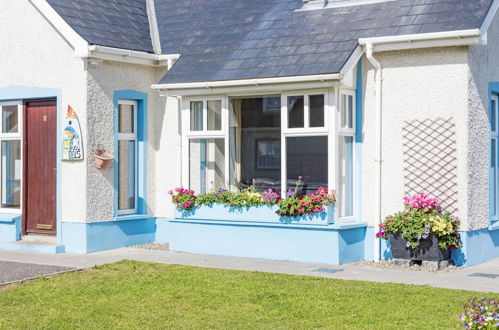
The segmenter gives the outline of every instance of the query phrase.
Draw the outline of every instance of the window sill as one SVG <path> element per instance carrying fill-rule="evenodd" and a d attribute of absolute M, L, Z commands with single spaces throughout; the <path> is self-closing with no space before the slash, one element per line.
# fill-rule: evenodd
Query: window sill
<path fill-rule="evenodd" d="M 119 215 L 114 217 L 114 221 L 120 221 L 137 220 L 143 220 L 152 218 L 152 217 L 146 214 L 133 214 L 129 215 Z"/>
<path fill-rule="evenodd" d="M 11 213 L 0 213 L 0 222 L 8 223 L 12 223 L 21 218 L 22 216 L 21 214 Z"/>
<path fill-rule="evenodd" d="M 496 222 L 490 225 L 489 227 L 489 231 L 492 231 L 499 230 L 499 221 L 497 222 Z"/>

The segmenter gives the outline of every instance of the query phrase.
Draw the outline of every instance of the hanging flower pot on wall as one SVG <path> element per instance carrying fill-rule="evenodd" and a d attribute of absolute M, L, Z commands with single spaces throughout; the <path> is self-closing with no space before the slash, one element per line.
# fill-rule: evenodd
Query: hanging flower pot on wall
<path fill-rule="evenodd" d="M 104 150 L 96 150 L 93 156 L 94 160 L 94 164 L 96 168 L 100 169 L 104 169 L 110 166 L 114 158 L 112 154 L 108 153 L 107 150 L 103 149 Z"/>

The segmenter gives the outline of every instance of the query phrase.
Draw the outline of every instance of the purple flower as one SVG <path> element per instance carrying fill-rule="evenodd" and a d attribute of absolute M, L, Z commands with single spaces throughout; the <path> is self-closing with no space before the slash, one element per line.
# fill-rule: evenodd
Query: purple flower
<path fill-rule="evenodd" d="M 299 176 L 298 179 L 299 180 L 301 181 L 303 177 L 301 176 Z"/>
<path fill-rule="evenodd" d="M 294 194 L 294 192 L 290 189 L 289 189 L 286 194 L 286 197 L 292 197 Z"/>
<path fill-rule="evenodd" d="M 406 244 L 407 249 L 408 248 L 410 247 L 410 243 L 408 241 Z"/>

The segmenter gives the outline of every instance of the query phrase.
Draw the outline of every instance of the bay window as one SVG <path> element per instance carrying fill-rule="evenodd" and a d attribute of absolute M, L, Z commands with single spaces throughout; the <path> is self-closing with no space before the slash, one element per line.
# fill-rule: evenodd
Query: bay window
<path fill-rule="evenodd" d="M 339 217 L 354 217 L 354 178 L 355 92 L 341 92 L 337 94 L 332 90 L 314 90 L 305 92 L 291 92 L 280 94 L 241 96 L 226 96 L 203 98 L 185 98 L 182 108 L 183 185 L 201 194 L 223 188 L 235 191 L 251 187 L 260 192 L 271 189 L 283 196 L 290 190 L 303 194 L 314 192 L 319 188 L 338 189 Z"/>
<path fill-rule="evenodd" d="M 20 209 L 21 203 L 21 187 L 22 167 L 21 154 L 22 156 L 21 137 L 21 122 L 22 106 L 18 101 L 13 103 L 0 103 L 0 112 L 2 124 L 0 134 L 1 173 L 1 208 L 8 209 Z"/>

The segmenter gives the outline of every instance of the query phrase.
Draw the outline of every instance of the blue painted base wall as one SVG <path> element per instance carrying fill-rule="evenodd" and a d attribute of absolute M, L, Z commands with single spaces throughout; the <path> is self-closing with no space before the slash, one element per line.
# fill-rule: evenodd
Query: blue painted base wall
<path fill-rule="evenodd" d="M 90 253 L 140 244 L 145 244 L 155 242 L 156 238 L 156 218 L 149 218 L 147 219 L 119 221 L 115 221 L 96 223 L 62 223 L 62 229 L 63 235 L 62 239 L 66 252 L 75 253 Z"/>
<path fill-rule="evenodd" d="M 0 218 L 0 242 L 11 242 L 21 240 L 22 230 L 22 217 L 18 214 L 2 214 Z"/>
<path fill-rule="evenodd" d="M 477 231 L 463 232 L 460 233 L 462 238 L 463 248 L 453 251 L 452 257 L 453 255 L 454 264 L 460 266 L 470 266 L 485 262 L 495 258 L 499 258 L 499 230 L 490 230 L 487 228 Z"/>
<path fill-rule="evenodd" d="M 158 226 L 158 237 L 163 237 L 163 234 L 159 232 L 161 228 L 167 228 L 170 250 L 202 254 L 271 259 L 333 264 L 341 264 L 360 261 L 364 259 L 364 244 L 366 236 L 366 226 L 341 229 L 325 228 L 286 227 L 228 223 L 230 224 L 196 221 L 174 220 L 169 221 L 169 226 Z"/>

